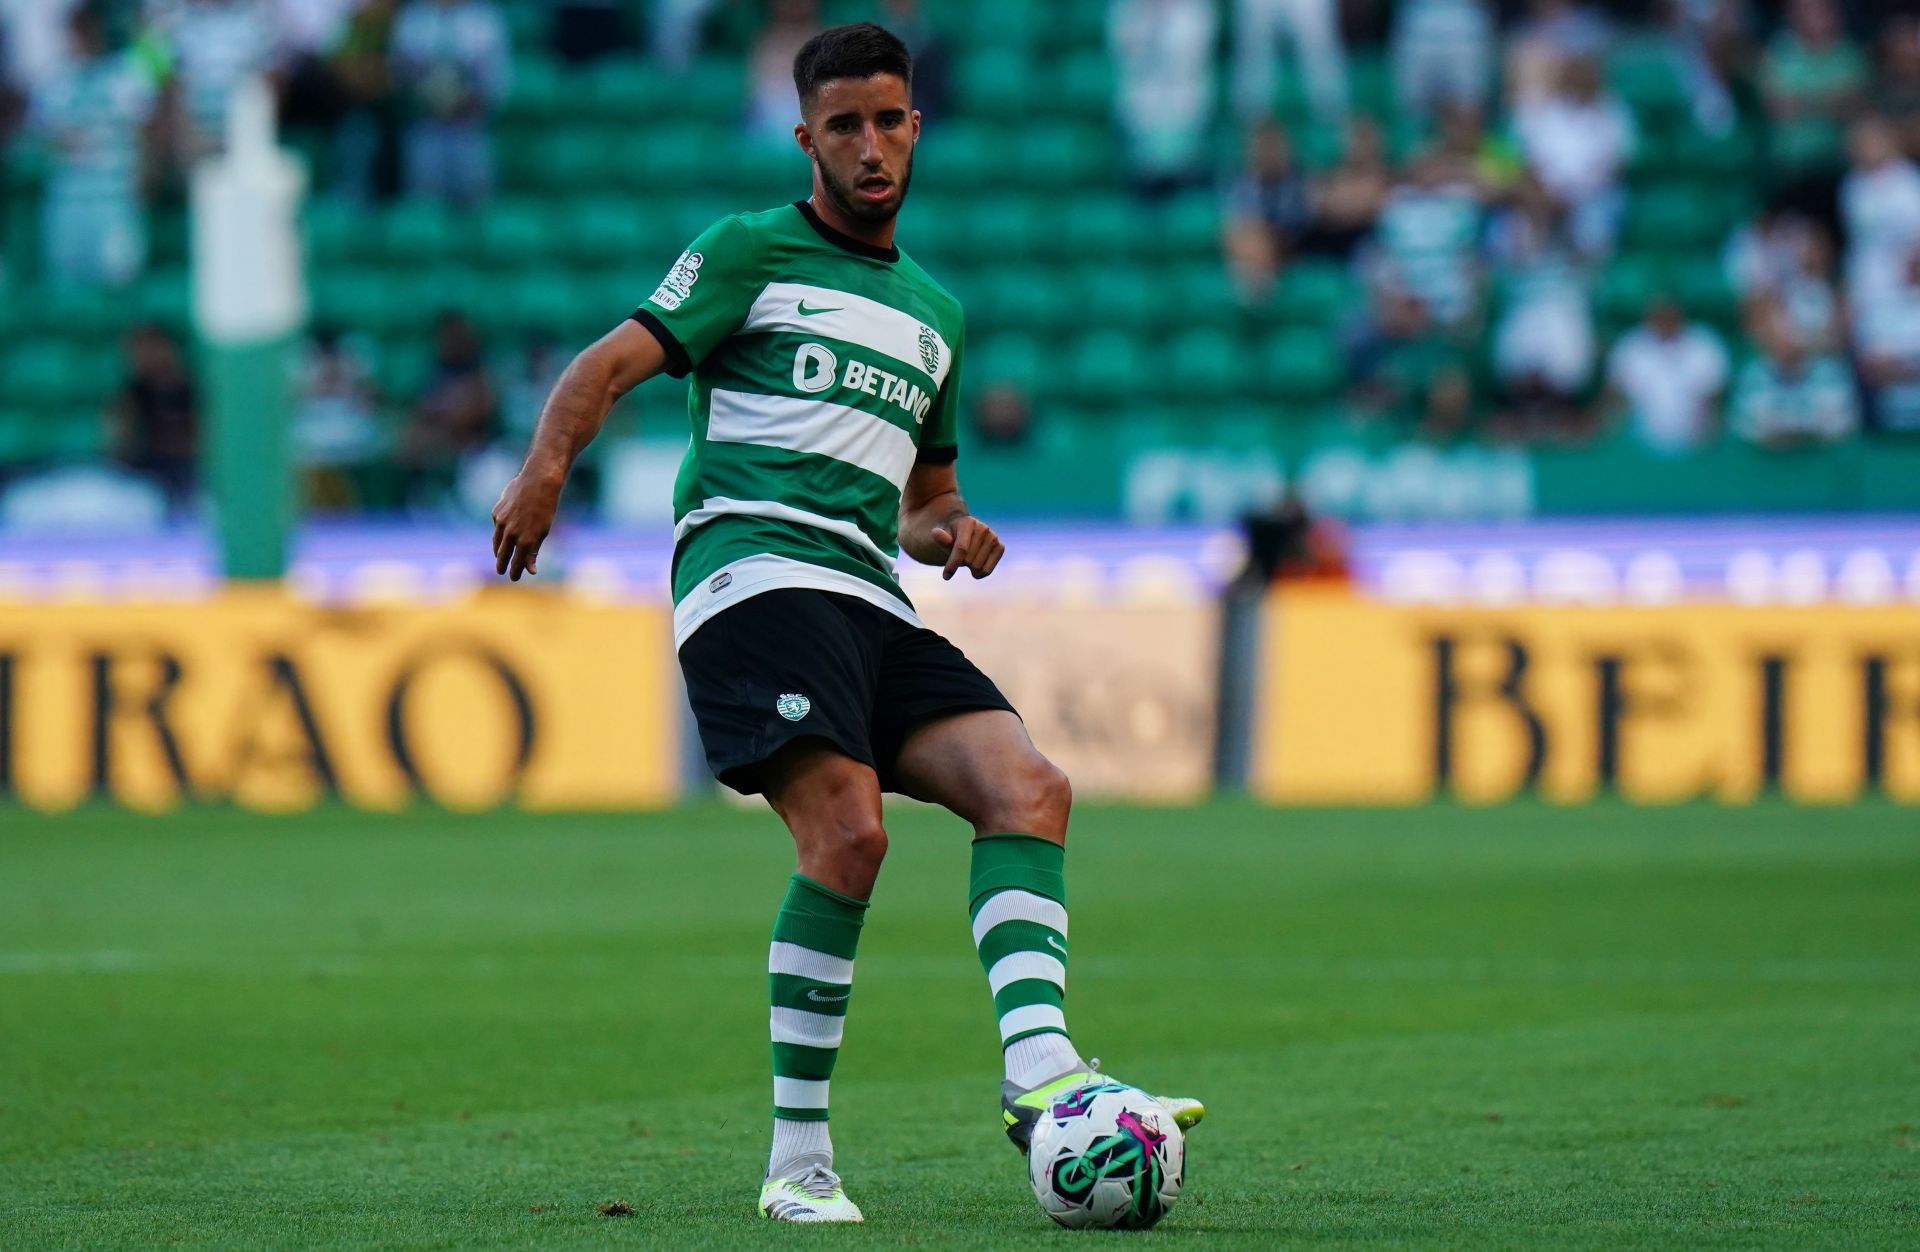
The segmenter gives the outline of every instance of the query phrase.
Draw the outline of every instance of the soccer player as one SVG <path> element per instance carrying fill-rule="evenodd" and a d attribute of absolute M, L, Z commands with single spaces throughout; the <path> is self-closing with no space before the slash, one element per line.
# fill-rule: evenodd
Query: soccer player
<path fill-rule="evenodd" d="M 1093 1079 L 1068 1034 L 1063 1009 L 1068 929 L 1063 857 L 1071 790 L 1065 776 L 1036 750 L 1007 699 L 952 643 L 923 626 L 893 574 L 897 549 L 952 576 L 990 576 L 1005 548 L 992 528 L 968 512 L 955 473 L 963 326 L 960 305 L 894 244 L 895 218 L 907 194 L 921 118 L 912 107 L 910 54 L 886 29 L 866 23 L 830 28 L 804 44 L 793 64 L 801 115 L 794 137 L 812 162 L 812 196 L 803 202 L 722 219 L 695 239 L 632 318 L 578 355 L 543 409 L 525 464 L 493 510 L 496 568 L 514 579 L 535 571 L 569 469 L 620 395 L 658 373 L 690 377 L 691 443 L 675 484 L 674 639 L 710 770 L 730 788 L 764 795 L 792 833 L 799 862 L 775 919 L 769 959 L 774 1106 L 772 1146 L 759 1209 L 772 1220 L 857 1223 L 862 1217 L 834 1170 L 827 1093 L 848 1010 L 857 940 L 886 847 L 881 794 L 889 790 L 943 805 L 973 826 L 970 915 L 1004 1045 L 1004 1128 L 1022 1152 L 1049 1097 Z M 1196 1100 L 1165 1101 L 1183 1127 L 1204 1115 Z"/>

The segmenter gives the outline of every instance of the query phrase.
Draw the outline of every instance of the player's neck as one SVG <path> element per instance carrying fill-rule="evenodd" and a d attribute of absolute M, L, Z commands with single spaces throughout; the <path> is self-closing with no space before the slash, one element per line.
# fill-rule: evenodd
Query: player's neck
<path fill-rule="evenodd" d="M 896 218 L 891 216 L 879 223 L 862 223 L 850 218 L 836 207 L 831 197 L 822 194 L 817 182 L 809 201 L 819 219 L 834 230 L 859 242 L 881 249 L 893 248 Z"/>

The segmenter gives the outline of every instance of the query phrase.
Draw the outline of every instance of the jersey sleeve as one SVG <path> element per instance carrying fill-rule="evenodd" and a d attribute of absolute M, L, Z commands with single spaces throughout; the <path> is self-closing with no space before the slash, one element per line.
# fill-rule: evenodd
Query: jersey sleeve
<path fill-rule="evenodd" d="M 957 458 L 958 426 L 965 335 L 963 327 L 956 337 L 952 350 L 952 360 L 944 382 L 930 409 L 921 434 L 917 460 L 923 463 L 936 464 L 950 463 Z"/>
<path fill-rule="evenodd" d="M 728 217 L 703 231 L 681 254 L 657 288 L 631 316 L 656 337 L 666 352 L 668 373 L 683 378 L 743 322 L 761 287 L 755 247 L 751 232 L 735 217 Z"/>

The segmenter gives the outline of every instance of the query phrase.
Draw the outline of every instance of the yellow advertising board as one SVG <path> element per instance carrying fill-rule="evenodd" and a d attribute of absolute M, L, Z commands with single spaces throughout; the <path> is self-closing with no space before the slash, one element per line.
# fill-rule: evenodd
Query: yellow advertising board
<path fill-rule="evenodd" d="M 1302 803 L 1411 803 L 1442 795 L 1489 802 L 1528 792 L 1566 803 L 1612 793 L 1649 803 L 1704 797 L 1740 802 L 1772 791 L 1808 802 L 1839 802 L 1874 793 L 1920 802 L 1920 606 L 1763 607 L 1705 602 L 1649 607 L 1434 607 L 1375 603 L 1334 588 L 1276 591 L 1264 610 L 1253 786 L 1264 799 Z"/>
<path fill-rule="evenodd" d="M 0 800 L 55 811 L 95 798 L 156 810 L 190 799 L 225 800 L 264 810 L 298 809 L 329 800 L 386 810 L 423 798 L 461 809 L 513 804 L 533 809 L 657 807 L 672 801 L 678 788 L 677 727 L 683 700 L 673 674 L 669 615 L 664 607 L 601 606 L 535 592 L 483 593 L 457 605 L 327 609 L 302 603 L 280 592 L 236 590 L 204 603 L 0 605 Z"/>
<path fill-rule="evenodd" d="M 919 610 L 927 624 L 947 636 L 996 683 L 1019 711 L 1036 746 L 1067 773 L 1078 796 L 1166 802 L 1196 801 L 1210 790 L 1214 747 L 1219 630 L 1217 608 L 1205 599 L 1071 603 L 1049 598 L 926 597 Z"/>

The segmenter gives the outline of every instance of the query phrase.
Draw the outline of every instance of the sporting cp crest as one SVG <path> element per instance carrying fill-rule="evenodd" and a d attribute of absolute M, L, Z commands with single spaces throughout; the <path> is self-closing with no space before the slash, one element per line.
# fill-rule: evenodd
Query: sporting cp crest
<path fill-rule="evenodd" d="M 776 703 L 776 710 L 786 720 L 797 722 L 809 714 L 811 706 L 809 698 L 800 694 L 781 694 Z"/>
<path fill-rule="evenodd" d="M 932 329 L 923 324 L 919 329 L 918 344 L 921 359 L 929 375 L 937 374 L 940 362 L 940 353 L 939 344 Z"/>

